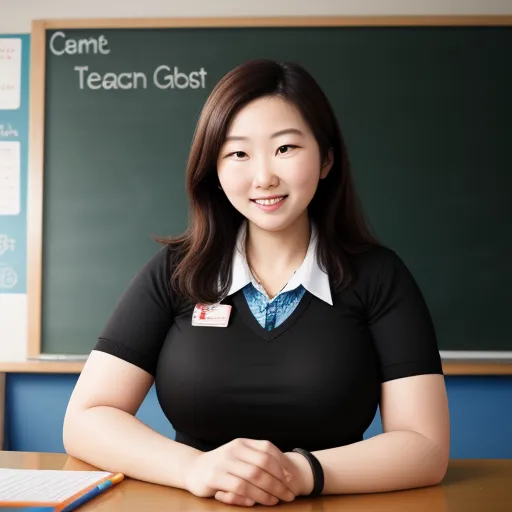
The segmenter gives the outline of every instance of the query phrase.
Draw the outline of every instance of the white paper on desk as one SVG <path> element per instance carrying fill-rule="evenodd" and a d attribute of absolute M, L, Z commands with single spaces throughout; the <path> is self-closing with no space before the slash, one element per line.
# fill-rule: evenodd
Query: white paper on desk
<path fill-rule="evenodd" d="M 0 468 L 0 502 L 25 502 L 48 503 L 60 503 L 113 473 L 97 471 L 77 471 L 43 470 L 5 469 Z"/>
<path fill-rule="evenodd" d="M 0 110 L 19 109 L 20 105 L 21 91 L 21 60 L 22 40 L 19 38 L 0 38 Z"/>
<path fill-rule="evenodd" d="M 16 141 L 0 141 L 0 215 L 18 215 L 20 211 L 20 142 Z"/>

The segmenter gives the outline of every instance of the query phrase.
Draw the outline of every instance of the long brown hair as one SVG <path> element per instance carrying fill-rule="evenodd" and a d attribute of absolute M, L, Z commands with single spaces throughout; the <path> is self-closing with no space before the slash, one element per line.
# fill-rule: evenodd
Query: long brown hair
<path fill-rule="evenodd" d="M 315 136 L 323 161 L 332 147 L 334 163 L 327 177 L 320 181 L 316 192 L 308 208 L 308 213 L 318 230 L 318 258 L 321 265 L 328 273 L 335 292 L 345 287 L 353 277 L 348 256 L 378 244 L 367 227 L 356 192 L 345 146 L 337 121 L 327 98 L 315 80 L 306 70 L 296 63 L 254 60 L 236 67 L 220 80 L 206 101 L 197 124 L 192 143 L 186 173 L 186 184 L 189 201 L 189 227 L 180 237 L 161 241 L 171 246 L 176 257 L 172 275 L 171 289 L 180 296 L 195 303 L 215 303 L 228 292 L 231 281 L 231 265 L 238 231 L 244 218 L 230 203 L 220 188 L 216 168 L 218 155 L 224 142 L 228 126 L 239 110 L 250 102 L 261 97 L 279 97 L 291 103 L 299 110 Z"/>

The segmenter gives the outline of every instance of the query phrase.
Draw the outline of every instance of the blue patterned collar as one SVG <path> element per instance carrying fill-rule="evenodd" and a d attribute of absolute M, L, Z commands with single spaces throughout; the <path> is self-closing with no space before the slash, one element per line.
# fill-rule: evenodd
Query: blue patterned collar
<path fill-rule="evenodd" d="M 311 227 L 311 236 L 306 256 L 302 264 L 284 288 L 279 293 L 284 293 L 295 289 L 301 285 L 312 294 L 328 304 L 333 305 L 328 274 L 321 269 L 318 262 L 316 250 L 317 246 L 317 230 L 313 224 Z M 253 282 L 252 277 L 245 254 L 245 240 L 247 228 L 245 221 L 238 232 L 237 241 L 232 262 L 232 283 L 227 295 L 231 295 L 243 288 L 248 284 Z"/>

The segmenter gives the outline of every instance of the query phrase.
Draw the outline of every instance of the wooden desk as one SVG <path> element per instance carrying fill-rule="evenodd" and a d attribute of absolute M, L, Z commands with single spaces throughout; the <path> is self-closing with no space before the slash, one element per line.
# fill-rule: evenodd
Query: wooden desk
<path fill-rule="evenodd" d="M 408 512 L 510 512 L 512 508 L 512 460 L 453 460 L 444 481 L 441 485 L 427 488 L 387 493 L 363 495 L 326 496 L 314 499 L 299 498 L 293 503 L 284 503 L 277 505 L 277 509 L 292 512 L 354 512 L 358 511 L 393 512 L 401 511 Z M 212 499 L 197 498 L 185 491 L 156 485 L 125 478 L 122 483 L 80 508 L 80 512 L 126 512 L 146 510 L 171 512 L 175 511 L 186 512 L 232 512 L 246 508 L 229 506 Z M 63 454 L 12 452 L 0 452 L 0 467 L 27 469 L 47 469 L 92 470 L 96 468 Z M 263 509 L 268 510 L 275 507 L 254 506 L 246 510 Z"/>

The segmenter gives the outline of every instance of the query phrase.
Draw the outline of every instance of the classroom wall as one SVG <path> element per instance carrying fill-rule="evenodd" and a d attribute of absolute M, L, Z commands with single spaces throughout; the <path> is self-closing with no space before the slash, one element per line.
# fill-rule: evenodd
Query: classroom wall
<path fill-rule="evenodd" d="M 337 15 L 420 15 L 424 14 L 455 15 L 473 15 L 512 14 L 512 0 L 314 0 L 265 0 L 241 2 L 237 0 L 189 0 L 185 2 L 166 0 L 89 0 L 85 2 L 70 2 L 66 0 L 0 0 L 0 34 L 29 34 L 31 19 L 58 18 L 126 17 L 229 16 Z M 457 377 L 446 377 L 451 413 L 452 444 L 451 456 L 455 458 L 512 458 L 512 443 L 510 435 L 512 429 L 512 377 Z M 26 451 L 63 451 L 61 435 L 64 412 L 77 377 L 73 375 L 44 375 L 10 374 L 7 379 L 6 396 L 6 432 L 8 449 Z M 158 406 L 153 388 L 138 413 L 140 419 L 161 433 L 173 437 L 174 432 Z M 365 436 L 368 437 L 382 431 L 378 415 Z M 18 344 L 10 349 L 11 357 L 23 358 L 24 346 Z M 13 342 L 3 333 L 0 337 L 0 346 Z M 16 335 L 17 339 L 24 340 L 24 326 Z M 0 314 L 3 305 L 0 299 Z"/>
<path fill-rule="evenodd" d="M 504 377 L 447 377 L 446 381 L 450 407 L 451 423 L 451 446 L 450 457 L 455 458 L 501 458 L 512 459 L 512 378 Z M 6 436 L 8 445 L 5 449 L 26 451 L 64 452 L 61 433 L 65 410 L 70 396 L 77 379 L 75 375 L 34 375 L 10 374 L 7 379 L 6 412 Z M 152 388 L 137 415 L 139 419 L 155 430 L 174 439 L 175 432 L 165 417 L 158 404 L 154 388 Z M 383 431 L 378 413 L 365 435 L 366 439 Z"/>
<path fill-rule="evenodd" d="M 508 0 L 313 0 L 188 0 L 184 2 L 177 0 L 94 0 L 75 2 L 67 0 L 0 0 L 0 33 L 20 33 L 29 32 L 31 19 L 56 18 L 116 17 L 165 17 L 188 16 L 204 17 L 217 16 L 259 16 L 322 15 L 414 15 L 433 14 L 446 15 L 457 14 L 461 15 L 478 14 L 512 14 L 512 2 Z"/>

